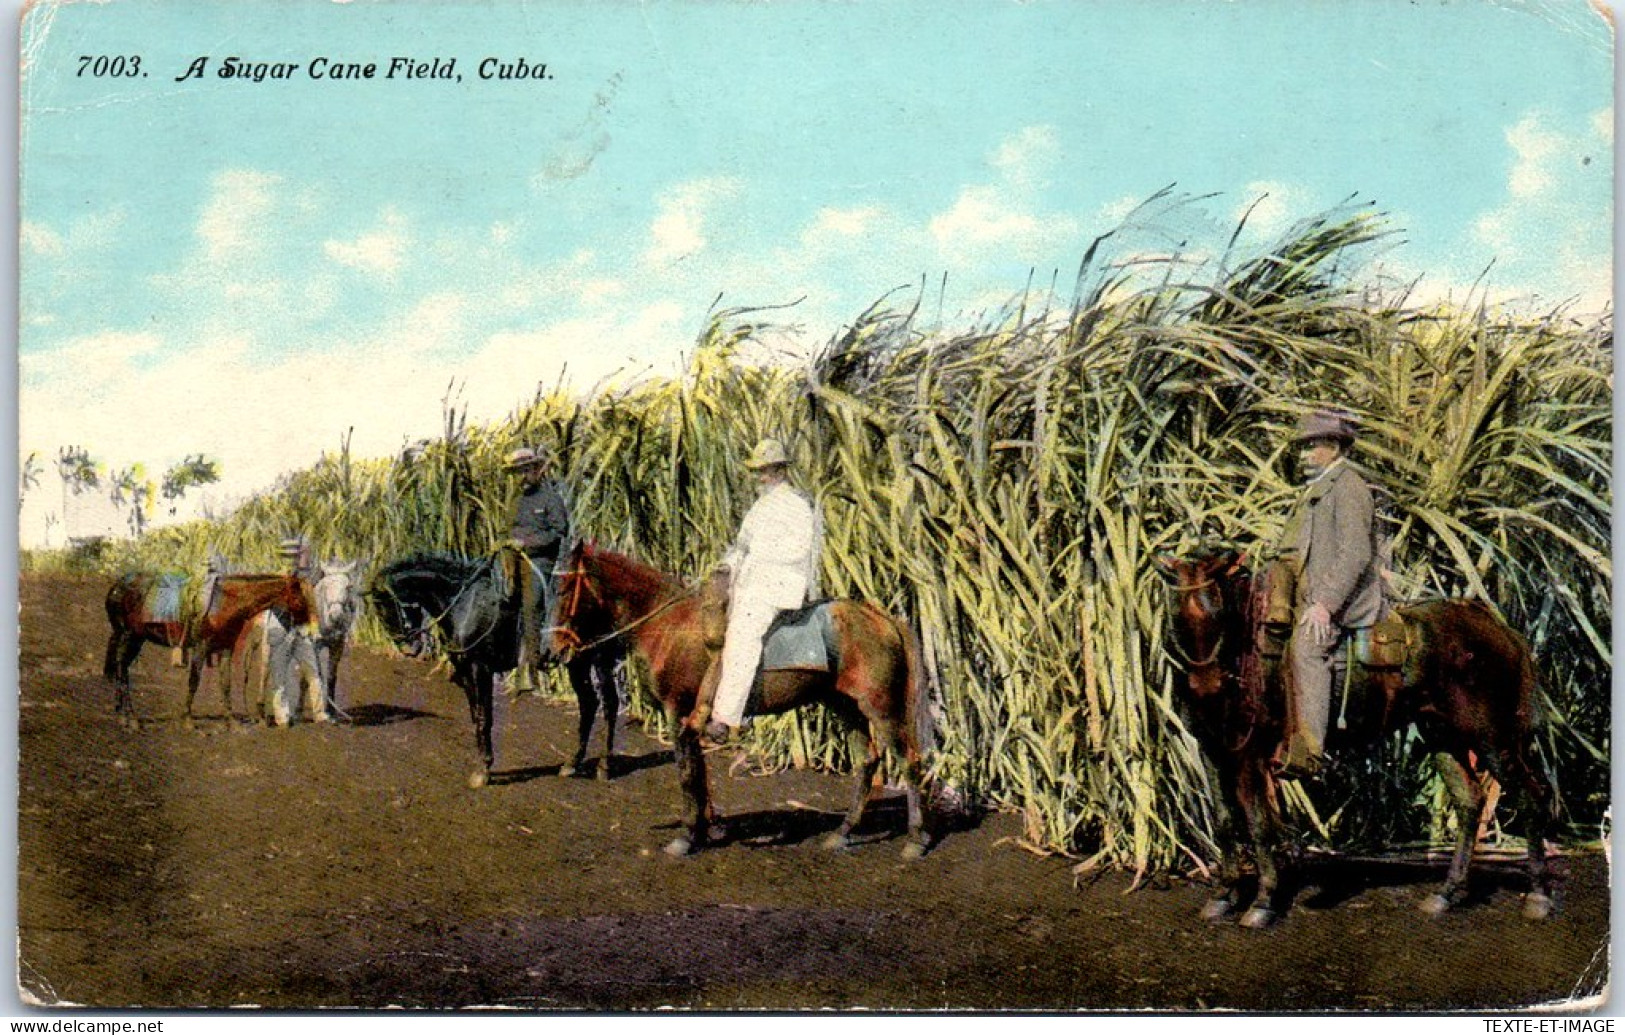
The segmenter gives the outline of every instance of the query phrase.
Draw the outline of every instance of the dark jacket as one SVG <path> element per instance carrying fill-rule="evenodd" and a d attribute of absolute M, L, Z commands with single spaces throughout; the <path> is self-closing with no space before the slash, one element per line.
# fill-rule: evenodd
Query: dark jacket
<path fill-rule="evenodd" d="M 569 532 L 570 513 L 561 488 L 556 481 L 546 480 L 525 490 L 519 498 L 513 522 L 511 536 L 529 556 L 556 556 Z"/>
<path fill-rule="evenodd" d="M 1341 460 L 1307 488 L 1286 528 L 1282 545 L 1295 559 L 1298 570 L 1297 601 L 1300 608 L 1324 603 L 1335 624 L 1347 628 L 1369 627 L 1381 617 L 1383 601 L 1374 527 L 1375 511 L 1372 491 L 1356 468 L 1347 460 Z"/>

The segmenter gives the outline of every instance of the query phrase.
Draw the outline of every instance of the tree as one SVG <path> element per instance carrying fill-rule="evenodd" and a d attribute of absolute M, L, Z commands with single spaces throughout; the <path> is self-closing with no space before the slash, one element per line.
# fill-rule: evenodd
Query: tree
<path fill-rule="evenodd" d="M 216 461 L 207 458 L 202 454 L 187 457 L 164 473 L 160 492 L 166 501 L 170 501 L 169 514 L 174 516 L 185 493 L 193 487 L 217 482 L 219 478 L 218 465 Z"/>
<path fill-rule="evenodd" d="M 90 489 L 98 488 L 100 483 L 96 462 L 82 446 L 63 446 L 59 451 L 57 466 L 63 485 L 63 501 L 62 520 L 65 535 L 70 531 L 67 518 L 69 495 L 77 496 Z"/>
<path fill-rule="evenodd" d="M 38 487 L 42 469 L 38 459 L 38 452 L 31 452 L 23 462 L 19 471 L 20 484 L 19 489 L 19 511 L 21 511 L 24 500 L 29 492 Z"/>
<path fill-rule="evenodd" d="M 143 534 L 154 496 L 154 485 L 146 477 L 144 465 L 137 464 L 109 475 L 111 499 L 116 506 L 129 506 L 128 521 L 132 534 L 138 537 Z"/>

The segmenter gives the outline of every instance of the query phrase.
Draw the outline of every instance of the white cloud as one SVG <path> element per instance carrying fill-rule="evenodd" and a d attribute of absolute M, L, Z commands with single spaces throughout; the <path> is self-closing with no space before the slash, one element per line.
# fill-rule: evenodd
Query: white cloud
<path fill-rule="evenodd" d="M 660 199 L 658 212 L 650 227 L 650 243 L 644 254 L 644 261 L 653 266 L 665 266 L 688 259 L 705 248 L 708 242 L 705 231 L 705 224 L 712 208 L 719 201 L 733 195 L 738 187 L 733 181 L 723 178 L 709 178 L 689 182 L 667 191 Z"/>
<path fill-rule="evenodd" d="M 204 249 L 204 258 L 213 263 L 242 262 L 255 256 L 277 229 L 278 197 L 275 190 L 283 184 L 281 176 L 252 170 L 238 169 L 217 173 L 212 182 L 210 195 L 201 212 L 196 231 Z"/>
<path fill-rule="evenodd" d="M 1241 202 L 1232 214 L 1232 221 L 1238 223 L 1245 217 L 1248 230 L 1258 235 L 1271 236 L 1284 232 L 1292 223 L 1310 210 L 1312 202 L 1301 189 L 1278 181 L 1255 181 L 1246 185 L 1241 192 Z"/>
<path fill-rule="evenodd" d="M 1002 141 L 987 158 L 996 175 L 993 182 L 963 186 L 951 207 L 928 220 L 927 228 L 945 265 L 961 268 L 990 262 L 1017 263 L 1060 261 L 1063 252 L 1075 247 L 1079 231 L 1077 219 L 1065 214 L 1038 210 L 1035 195 L 1048 169 L 1060 155 L 1061 147 L 1054 130 L 1044 125 L 1020 129 Z"/>
<path fill-rule="evenodd" d="M 65 243 L 63 237 L 48 227 L 41 224 L 23 221 L 20 227 L 20 242 L 24 250 L 43 256 L 60 257 L 65 253 Z"/>
<path fill-rule="evenodd" d="M 364 272 L 389 277 L 399 272 L 411 243 L 411 238 L 404 217 L 392 210 L 386 210 L 381 219 L 381 226 L 351 241 L 327 240 L 323 245 L 323 251 L 331 259 L 341 265 Z"/>
<path fill-rule="evenodd" d="M 849 208 L 823 208 L 801 234 L 803 244 L 809 247 L 824 247 L 832 242 L 847 243 L 866 236 L 884 213 L 876 206 L 860 206 Z"/>
<path fill-rule="evenodd" d="M 1032 236 L 1040 225 L 1035 217 L 1012 207 L 1002 198 L 998 189 L 990 185 L 965 187 L 951 209 L 931 219 L 930 232 L 945 249 L 966 243 L 977 245 L 1011 242 Z"/>
<path fill-rule="evenodd" d="M 1062 154 L 1059 139 L 1053 127 L 1038 125 L 1023 128 L 1001 143 L 991 158 L 991 163 L 1005 181 L 1024 188 L 1043 185 L 1050 170 Z"/>
<path fill-rule="evenodd" d="M 1539 116 L 1529 113 L 1518 123 L 1507 130 L 1505 135 L 1515 157 L 1509 176 L 1508 191 L 1515 198 L 1532 198 L 1549 191 L 1556 181 L 1555 162 L 1565 156 L 1567 142 L 1562 137 L 1545 126 Z"/>
<path fill-rule="evenodd" d="M 1583 312 L 1600 311 L 1611 299 L 1612 264 L 1611 123 L 1595 116 L 1564 124 L 1543 112 L 1527 112 L 1503 134 L 1510 153 L 1504 197 L 1500 203 L 1481 212 L 1472 223 L 1470 237 L 1454 268 L 1441 271 L 1442 280 L 1468 282 L 1487 266 L 1491 267 L 1491 287 L 1547 303 L 1575 299 Z"/>

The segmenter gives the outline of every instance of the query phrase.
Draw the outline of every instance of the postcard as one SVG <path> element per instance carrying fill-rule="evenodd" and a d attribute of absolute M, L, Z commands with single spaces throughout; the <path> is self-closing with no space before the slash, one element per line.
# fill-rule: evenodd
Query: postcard
<path fill-rule="evenodd" d="M 1613 386 L 1613 12 L 1578 0 L 1399 2 L 654 0 L 38 0 L 19 13 L 17 1013 L 47 1021 L 77 1010 L 695 1011 L 1331 1015 L 1598 1011 L 1609 993 Z"/>

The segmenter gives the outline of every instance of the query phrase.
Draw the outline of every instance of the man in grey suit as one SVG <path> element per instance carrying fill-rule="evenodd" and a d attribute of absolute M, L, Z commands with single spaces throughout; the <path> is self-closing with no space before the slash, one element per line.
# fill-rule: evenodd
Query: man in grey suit
<path fill-rule="evenodd" d="M 1293 696 L 1285 757 L 1276 758 L 1280 773 L 1291 778 L 1313 775 L 1322 764 L 1333 687 L 1342 685 L 1347 653 L 1344 648 L 1357 629 L 1371 626 L 1381 617 L 1383 598 L 1374 529 L 1374 503 L 1371 489 L 1348 457 L 1356 436 L 1350 421 L 1337 414 L 1323 411 L 1310 414 L 1301 420 L 1296 434 L 1306 488 L 1282 535 L 1281 550 L 1297 573 L 1294 601 L 1296 620 L 1288 649 Z"/>

